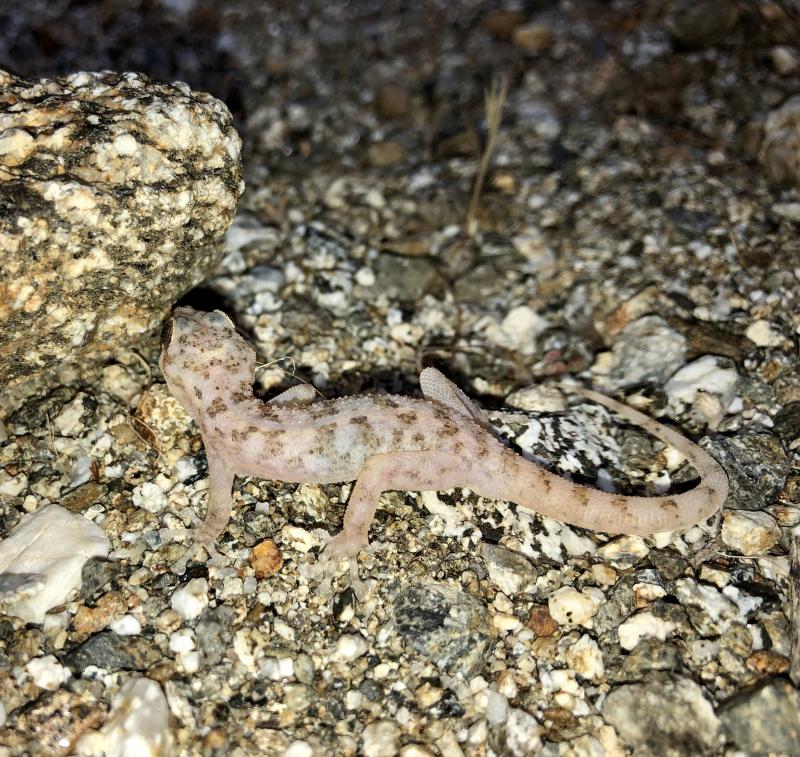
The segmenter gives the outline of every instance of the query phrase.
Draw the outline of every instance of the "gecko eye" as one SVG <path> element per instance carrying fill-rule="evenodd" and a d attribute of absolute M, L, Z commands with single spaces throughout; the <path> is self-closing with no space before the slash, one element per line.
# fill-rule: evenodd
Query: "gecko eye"
<path fill-rule="evenodd" d="M 162 329 L 161 336 L 161 344 L 164 349 L 168 348 L 170 343 L 173 331 L 173 321 L 170 317 L 165 323 Z"/>
<path fill-rule="evenodd" d="M 219 310 L 215 310 L 206 314 L 206 319 L 209 324 L 215 326 L 223 326 L 231 329 L 235 329 L 235 325 L 229 316 L 228 316 L 223 312 Z"/>

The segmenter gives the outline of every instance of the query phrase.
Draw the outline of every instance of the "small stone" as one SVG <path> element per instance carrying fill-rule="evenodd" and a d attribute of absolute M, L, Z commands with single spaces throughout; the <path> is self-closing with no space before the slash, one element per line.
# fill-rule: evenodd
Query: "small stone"
<path fill-rule="evenodd" d="M 13 615 L 31 623 L 42 623 L 48 610 L 65 602 L 80 588 L 82 566 L 93 556 L 105 557 L 110 549 L 110 543 L 103 530 L 81 515 L 72 513 L 57 505 L 49 505 L 22 518 L 11 534 L 0 542 L 0 606 L 6 614 Z"/>
<path fill-rule="evenodd" d="M 595 640 L 585 634 L 566 651 L 566 659 L 569 666 L 585 679 L 592 680 L 601 680 L 604 674 L 604 667 L 602 651 Z"/>
<path fill-rule="evenodd" d="M 686 338 L 672 329 L 661 316 L 648 315 L 630 323 L 618 335 L 612 347 L 612 359 L 607 382 L 611 390 L 644 384 L 662 384 L 684 363 L 686 350 Z"/>
<path fill-rule="evenodd" d="M 766 679 L 754 687 L 740 692 L 720 708 L 720 717 L 728 731 L 735 746 L 749 754 L 795 754 L 800 740 L 800 693 L 788 680 L 776 679 Z"/>
<path fill-rule="evenodd" d="M 617 571 L 613 568 L 602 563 L 596 563 L 591 566 L 591 572 L 593 581 L 600 586 L 607 587 L 614 585 L 617 579 Z"/>
<path fill-rule="evenodd" d="M 432 706 L 441 700 L 444 692 L 441 688 L 426 682 L 419 686 L 415 692 L 415 698 L 417 705 L 420 709 L 426 709 Z"/>
<path fill-rule="evenodd" d="M 669 674 L 657 673 L 644 682 L 624 685 L 614 688 L 608 695 L 603 705 L 603 715 L 606 721 L 614 726 L 624 742 L 631 747 L 637 755 L 677 755 L 714 753 L 721 742 L 721 725 L 702 689 L 692 680 Z"/>
<path fill-rule="evenodd" d="M 642 638 L 654 638 L 664 642 L 675 628 L 674 624 L 656 616 L 649 612 L 640 612 L 628 619 L 619 626 L 618 632 L 620 644 L 625 650 L 633 650 Z"/>
<path fill-rule="evenodd" d="M 398 634 L 409 646 L 432 661 L 436 666 L 451 674 L 459 673 L 468 679 L 484 665 L 486 651 L 495 635 L 485 606 L 466 593 L 434 582 L 420 582 L 404 586 L 393 599 L 395 623 Z"/>
<path fill-rule="evenodd" d="M 283 753 L 282 757 L 314 757 L 314 749 L 309 743 L 303 740 L 296 740 L 290 743 Z"/>
<path fill-rule="evenodd" d="M 375 721 L 366 726 L 362 734 L 361 748 L 364 757 L 393 757 L 397 754 L 401 732 L 396 722 L 384 719 Z"/>
<path fill-rule="evenodd" d="M 382 85 L 377 91 L 375 99 L 375 105 L 379 115 L 384 118 L 389 119 L 400 119 L 405 117 L 410 113 L 412 105 L 412 99 L 410 94 L 407 89 L 400 85 L 391 83 Z"/>
<path fill-rule="evenodd" d="M 45 655 L 47 656 L 34 658 L 27 663 L 26 669 L 35 684 L 40 688 L 53 691 L 59 688 L 70 679 L 70 671 L 62 666 L 58 661 L 54 655 Z"/>
<path fill-rule="evenodd" d="M 283 557 L 280 550 L 272 539 L 265 539 L 256 545 L 253 549 L 250 560 L 254 570 L 256 578 L 260 579 L 267 578 L 278 573 L 283 565 Z"/>
<path fill-rule="evenodd" d="M 676 0 L 667 6 L 664 22 L 668 31 L 678 45 L 691 49 L 705 49 L 721 42 L 735 29 L 740 13 L 739 8 L 734 4 L 720 3 L 715 0 Z"/>
<path fill-rule="evenodd" d="M 529 628 L 535 633 L 537 637 L 550 637 L 555 635 L 559 629 L 559 625 L 551 616 L 548 606 L 544 605 L 534 605 L 531 609 L 526 625 Z"/>
<path fill-rule="evenodd" d="M 504 318 L 500 326 L 502 338 L 498 340 L 501 346 L 517 349 L 523 354 L 529 355 L 534 353 L 536 349 L 536 339 L 549 325 L 548 321 L 542 317 L 529 306 L 521 305 L 510 310 Z"/>
<path fill-rule="evenodd" d="M 522 10 L 501 8 L 488 11 L 482 20 L 482 26 L 490 35 L 500 40 L 510 40 L 515 29 L 525 22 L 526 18 L 526 14 Z"/>
<path fill-rule="evenodd" d="M 779 185 L 791 184 L 800 185 L 800 94 L 789 99 L 780 107 L 768 115 L 764 127 L 764 136 L 759 154 L 760 159 L 767 175 L 773 182 Z"/>
<path fill-rule="evenodd" d="M 723 522 L 721 532 L 722 540 L 728 547 L 744 555 L 749 556 L 764 554 L 770 550 L 780 539 L 781 531 L 776 521 L 768 513 L 757 511 L 748 511 L 726 510 L 723 514 Z"/>
<path fill-rule="evenodd" d="M 406 151 L 400 143 L 393 141 L 387 141 L 383 142 L 377 142 L 370 145 L 367 150 L 367 157 L 370 164 L 376 167 L 383 167 L 395 165 L 402 163 L 406 158 Z"/>
<path fill-rule="evenodd" d="M 170 725 L 170 712 L 167 700 L 158 683 L 147 678 L 136 677 L 126 681 L 112 700 L 111 711 L 98 731 L 87 733 L 80 738 L 75 753 L 80 756 L 99 755 L 135 755 L 142 757 L 155 757 L 172 753 L 173 737 Z"/>
<path fill-rule="evenodd" d="M 425 258 L 414 258 L 388 254 L 383 253 L 377 259 L 373 267 L 375 274 L 375 285 L 378 290 L 385 293 L 389 298 L 405 302 L 417 301 L 427 294 L 435 295 L 443 290 L 444 280 L 441 274 L 434 264 Z"/>
<path fill-rule="evenodd" d="M 649 554 L 649 548 L 643 538 L 639 536 L 623 535 L 613 539 L 597 550 L 598 557 L 620 567 L 629 567 L 634 565 Z"/>
<path fill-rule="evenodd" d="M 724 406 L 728 405 L 734 397 L 739 378 L 738 374 L 733 367 L 723 367 L 719 357 L 712 355 L 705 355 L 683 367 L 674 374 L 665 385 L 664 389 L 671 401 L 677 401 L 693 405 L 699 392 L 715 394 L 721 398 Z"/>
<path fill-rule="evenodd" d="M 793 222 L 800 224 L 800 202 L 789 202 L 785 203 L 775 203 L 772 207 L 772 211 L 775 215 Z M 772 342 L 771 346 L 781 346 L 786 342 L 778 332 L 769 338 Z M 756 340 L 747 334 L 748 338 L 755 342 Z"/>
<path fill-rule="evenodd" d="M 733 437 L 717 438 L 710 443 L 707 448 L 726 470 L 730 483 L 730 491 L 726 507 L 753 511 L 762 509 L 773 501 L 779 495 L 783 488 L 790 470 L 790 463 L 785 451 L 779 440 L 770 434 L 745 431 Z"/>
<path fill-rule="evenodd" d="M 427 747 L 421 744 L 410 744 L 400 748 L 399 757 L 436 757 L 436 754 Z"/>
<path fill-rule="evenodd" d="M 92 636 L 82 644 L 68 653 L 64 659 L 65 664 L 77 675 L 82 674 L 87 666 L 96 666 L 109 671 L 124 670 L 146 670 L 162 658 L 161 653 L 152 640 L 139 636 L 131 637 L 118 635 L 110 631 L 103 631 Z"/>
<path fill-rule="evenodd" d="M 139 635 L 142 630 L 142 626 L 139 620 L 134 615 L 126 614 L 110 623 L 109 628 L 115 633 L 119 635 Z"/>
<path fill-rule="evenodd" d="M 152 482 L 145 482 L 135 488 L 132 495 L 132 502 L 137 507 L 141 507 L 152 513 L 159 513 L 167 506 L 168 502 L 167 496 L 161 487 Z"/>
<path fill-rule="evenodd" d="M 525 556 L 519 553 L 500 546 L 485 543 L 481 544 L 481 553 L 489 573 L 489 577 L 496 587 L 508 596 L 512 596 L 524 590 L 535 581 L 536 575 L 533 566 Z"/>
<path fill-rule="evenodd" d="M 770 60 L 775 70 L 780 74 L 784 76 L 789 76 L 800 70 L 800 57 L 795 49 L 785 46 L 775 46 L 770 52 Z"/>
<path fill-rule="evenodd" d="M 781 346 L 784 340 L 781 334 L 773 328 L 769 321 L 763 320 L 757 320 L 750 324 L 745 333 L 748 339 L 749 339 L 758 346 L 763 347 L 777 347 Z"/>
<path fill-rule="evenodd" d="M 74 630 L 82 635 L 90 635 L 104 629 L 115 619 L 123 615 L 128 607 L 122 595 L 118 592 L 109 592 L 98 600 L 95 607 L 91 608 L 84 605 L 80 606 L 76 612 L 72 622 Z"/>
<path fill-rule="evenodd" d="M 46 755 L 50 757 L 62 757 L 72 753 L 71 747 L 83 733 L 102 724 L 106 715 L 104 707 L 88 692 L 76 693 L 61 688 L 55 691 L 42 691 L 37 698 L 26 705 L 23 712 L 17 715 L 15 726 L 11 728 L 6 727 L 3 732 L 3 740 L 4 746 L 9 743 L 9 737 L 15 740 L 17 745 L 24 748 L 11 750 L 5 749 L 7 754 Z M 105 754 L 101 750 L 91 754 Z"/>
<path fill-rule="evenodd" d="M 178 589 L 173 593 L 171 601 L 171 606 L 184 620 L 188 620 L 198 617 L 209 604 L 208 592 L 209 588 L 208 581 L 203 578 L 198 578 L 190 580 L 185 586 Z"/>
<path fill-rule="evenodd" d="M 566 408 L 566 402 L 562 393 L 554 387 L 540 386 L 534 385 L 513 392 L 506 397 L 505 405 L 528 412 L 544 413 L 555 412 L 563 412 Z"/>
<path fill-rule="evenodd" d="M 789 662 L 788 658 L 771 650 L 759 650 L 749 655 L 746 660 L 746 665 L 751 669 L 763 675 L 769 675 L 776 676 L 781 675 L 787 672 L 789 668 Z"/>
<path fill-rule="evenodd" d="M 537 752 L 541 747 L 542 743 L 541 739 L 544 729 L 533 716 L 523 710 L 510 707 L 505 729 L 505 742 L 511 757 L 526 757 Z"/>
<path fill-rule="evenodd" d="M 538 53 L 542 52 L 550 47 L 553 41 L 553 34 L 551 29 L 544 25 L 536 23 L 519 27 L 515 29 L 512 36 L 512 40 L 515 45 L 530 53 Z"/>
<path fill-rule="evenodd" d="M 604 596 L 601 591 L 590 587 L 583 591 L 579 591 L 566 585 L 555 591 L 548 600 L 548 606 L 551 617 L 559 625 L 581 625 L 588 628 L 592 626 L 591 620 L 604 600 Z"/>
<path fill-rule="evenodd" d="M 331 656 L 332 661 L 342 663 L 351 662 L 366 653 L 368 648 L 366 642 L 362 636 L 355 634 L 344 634 L 337 639 L 335 648 Z"/>

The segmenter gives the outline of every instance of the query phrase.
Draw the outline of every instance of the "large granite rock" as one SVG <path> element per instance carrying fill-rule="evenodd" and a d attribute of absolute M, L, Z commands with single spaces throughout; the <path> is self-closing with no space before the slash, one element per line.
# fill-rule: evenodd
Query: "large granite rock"
<path fill-rule="evenodd" d="M 159 324 L 170 305 L 198 282 L 216 265 L 221 253 L 220 239 L 232 220 L 242 187 L 239 140 L 226 105 L 181 83 L 157 84 L 135 73 L 79 73 L 60 79 L 25 81 L 0 70 L 0 387 L 8 389 L 36 374 L 41 384 L 55 384 L 70 372 L 85 369 L 117 349 L 130 346 Z"/>

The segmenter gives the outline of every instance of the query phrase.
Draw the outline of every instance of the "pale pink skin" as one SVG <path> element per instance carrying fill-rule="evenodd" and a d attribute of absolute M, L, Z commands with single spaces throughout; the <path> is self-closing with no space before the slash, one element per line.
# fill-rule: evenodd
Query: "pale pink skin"
<path fill-rule="evenodd" d="M 368 545 L 368 530 L 383 490 L 440 490 L 463 486 L 487 498 L 507 500 L 551 518 L 606 533 L 646 534 L 682 529 L 707 519 L 721 508 L 728 494 L 728 479 L 722 467 L 703 450 L 677 432 L 596 391 L 572 389 L 579 394 L 605 406 L 679 450 L 697 470 L 702 481 L 692 490 L 676 495 L 645 497 L 611 494 L 568 481 L 515 454 L 492 434 L 487 416 L 436 369 L 426 368 L 419 377 L 424 400 L 391 395 L 365 395 L 318 402 L 314 388 L 300 384 L 265 403 L 252 396 L 256 353 L 236 332 L 232 322 L 220 311 L 205 313 L 178 307 L 164 331 L 160 366 L 170 389 L 199 425 L 209 462 L 209 497 L 206 517 L 193 545 L 175 567 L 180 573 L 198 546 L 215 556 L 214 543 L 231 516 L 233 478 L 238 474 L 291 482 L 326 483 L 356 480 L 345 514 L 343 530 L 325 547 L 328 556 L 353 555 Z"/>

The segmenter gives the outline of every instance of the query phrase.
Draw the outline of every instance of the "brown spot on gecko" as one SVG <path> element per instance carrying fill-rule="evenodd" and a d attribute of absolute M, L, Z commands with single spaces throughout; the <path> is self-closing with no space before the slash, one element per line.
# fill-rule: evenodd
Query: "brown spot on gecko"
<path fill-rule="evenodd" d="M 402 423 L 410 426 L 416 423 L 418 419 L 417 413 L 413 411 L 405 411 L 403 412 L 398 412 L 397 417 Z"/>
<path fill-rule="evenodd" d="M 228 408 L 224 401 L 221 397 L 216 397 L 208 407 L 207 406 L 206 412 L 210 418 L 214 418 L 219 413 L 227 411 Z"/>
<path fill-rule="evenodd" d="M 412 438 L 413 440 L 416 444 L 421 444 L 424 442 L 425 438 L 424 434 L 420 432 L 415 432 Z"/>
<path fill-rule="evenodd" d="M 664 508 L 673 510 L 675 515 L 677 516 L 679 509 L 678 503 L 673 499 L 664 499 L 661 503 Z"/>
<path fill-rule="evenodd" d="M 193 389 L 195 395 L 197 399 L 202 399 L 202 390 L 197 386 L 196 385 Z"/>
<path fill-rule="evenodd" d="M 444 422 L 438 431 L 439 436 L 445 438 L 459 434 L 459 429 L 456 425 L 449 421 Z"/>
<path fill-rule="evenodd" d="M 367 417 L 362 415 L 363 416 L 355 416 L 351 417 L 349 422 L 352 424 L 359 425 L 368 426 L 369 424 Z"/>

